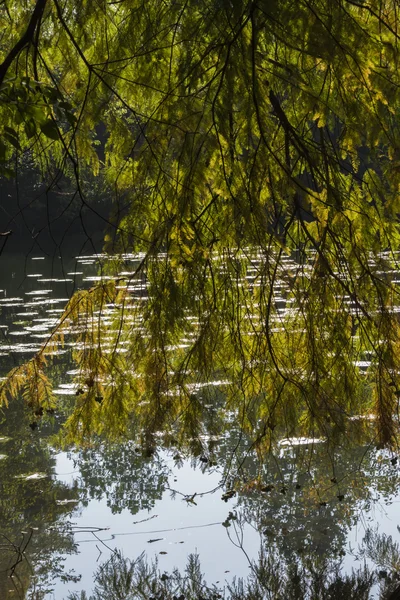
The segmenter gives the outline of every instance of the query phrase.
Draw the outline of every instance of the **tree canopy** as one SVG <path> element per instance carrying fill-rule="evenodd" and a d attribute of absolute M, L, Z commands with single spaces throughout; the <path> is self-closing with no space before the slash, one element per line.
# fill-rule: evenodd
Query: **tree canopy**
<path fill-rule="evenodd" d="M 169 430 L 188 439 L 198 436 L 207 411 L 203 393 L 205 382 L 225 381 L 224 394 L 213 407 L 232 409 L 259 449 L 268 449 L 278 433 L 334 436 L 346 430 L 349 418 L 376 416 L 377 426 L 372 434 L 385 444 L 395 442 L 400 363 L 397 283 L 400 199 L 399 58 L 399 20 L 397 0 L 307 0 L 291 1 L 189 0 L 110 1 L 6 0 L 0 6 L 1 37 L 0 92 L 0 165 L 3 176 L 14 176 L 19 160 L 28 153 L 40 167 L 50 187 L 64 174 L 75 182 L 74 194 L 86 206 L 90 174 L 101 177 L 112 192 L 115 207 L 107 223 L 106 252 L 138 254 L 134 274 L 121 274 L 72 298 L 51 339 L 30 362 L 12 372 L 0 391 L 3 403 L 21 388 L 32 408 L 55 402 L 44 370 L 45 355 L 73 329 L 78 337 L 76 356 L 80 366 L 80 391 L 69 423 L 82 437 L 103 429 L 122 431 L 128 414 L 146 431 Z M 106 324 L 98 317 L 105 308 L 113 312 Z M 209 428 L 221 426 L 214 412 L 209 419 Z"/>

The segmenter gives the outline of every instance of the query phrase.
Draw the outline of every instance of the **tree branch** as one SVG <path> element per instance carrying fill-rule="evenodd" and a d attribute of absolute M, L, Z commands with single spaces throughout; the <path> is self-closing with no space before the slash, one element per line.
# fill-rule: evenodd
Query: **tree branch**
<path fill-rule="evenodd" d="M 35 7 L 26 30 L 22 36 L 13 47 L 0 65 L 0 85 L 2 84 L 9 68 L 14 60 L 27 44 L 28 46 L 33 40 L 36 28 L 42 17 L 47 0 L 37 0 Z"/>

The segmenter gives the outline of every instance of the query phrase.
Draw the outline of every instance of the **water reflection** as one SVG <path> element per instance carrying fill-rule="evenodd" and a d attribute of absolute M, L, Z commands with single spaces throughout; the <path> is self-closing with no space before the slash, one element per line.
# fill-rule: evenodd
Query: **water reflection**
<path fill-rule="evenodd" d="M 400 553 L 398 545 L 394 544 L 391 538 L 370 533 L 363 541 L 362 553 L 373 557 L 377 564 L 386 568 L 381 570 L 376 574 L 365 564 L 350 574 L 342 573 L 340 560 L 316 560 L 305 565 L 282 559 L 276 546 L 270 546 L 268 550 L 261 550 L 258 560 L 252 563 L 249 576 L 245 578 L 236 578 L 230 583 L 215 585 L 206 580 L 202 572 L 201 561 L 197 554 L 189 555 L 185 568 L 168 571 L 162 570 L 157 559 L 151 562 L 147 561 L 143 554 L 133 560 L 126 557 L 120 552 L 116 552 L 104 563 L 100 565 L 94 575 L 95 587 L 89 600 L 113 600 L 117 597 L 126 599 L 155 598 L 165 600 L 215 600 L 224 598 L 228 600 L 262 600 L 266 599 L 283 600 L 291 599 L 304 600 L 340 600 L 344 598 L 354 600 L 369 600 L 371 592 L 382 600 L 395 599 L 398 589 L 398 581 L 393 570 L 386 570 L 389 564 L 399 566 Z M 87 596 L 83 593 L 70 593 L 67 600 L 87 600 Z"/>
<path fill-rule="evenodd" d="M 92 408 L 97 416 L 85 446 L 78 450 L 60 432 L 60 426 L 71 413 L 71 400 L 78 402 L 92 381 L 72 362 L 68 348 L 79 350 L 79 330 L 73 326 L 51 369 L 58 401 L 56 409 L 35 415 L 16 401 L 4 412 L 0 430 L 0 480 L 1 489 L 0 598 L 23 597 L 27 589 L 49 590 L 56 585 L 57 598 L 81 585 L 73 579 L 82 576 L 82 585 L 89 591 L 96 561 L 115 555 L 114 550 L 122 548 L 132 556 L 132 540 L 151 557 L 157 555 L 163 568 L 183 567 L 188 553 L 198 547 L 210 581 L 232 577 L 226 571 L 244 574 L 248 569 L 246 554 L 254 561 L 261 546 L 263 561 L 283 571 L 293 562 L 305 569 L 309 563 L 320 564 L 323 573 L 333 573 L 347 549 L 348 532 L 362 513 L 378 503 L 390 503 L 397 494 L 398 468 L 396 455 L 364 445 L 362 433 L 366 431 L 373 437 L 372 421 L 353 415 L 344 432 L 333 420 L 328 438 L 316 437 L 310 429 L 308 437 L 287 436 L 287 431 L 264 418 L 265 423 L 256 419 L 258 396 L 249 407 L 248 434 L 234 427 L 238 414 L 225 403 L 230 382 L 223 372 L 206 382 L 196 379 L 185 387 L 186 409 L 178 411 L 169 428 L 163 428 L 163 404 L 158 412 L 151 413 L 151 397 L 141 394 L 138 414 L 130 414 L 126 424 L 124 411 L 112 422 L 106 404 L 97 391 Z M 23 286 L 5 280 L 3 296 L 0 300 L 2 374 L 37 350 L 57 323 L 64 303 L 74 287 L 91 286 L 104 278 L 98 273 L 105 258 L 82 257 L 64 278 L 43 260 L 33 263 L 33 273 L 28 273 Z M 124 307 L 129 327 L 127 334 L 141 333 L 141 312 L 148 299 L 144 282 L 131 280 L 129 268 L 137 258 L 127 254 L 120 287 L 129 290 L 130 296 Z M 70 454 L 72 476 L 66 482 L 55 479 L 56 447 L 62 444 Z M 111 304 L 100 312 L 111 352 L 116 336 L 110 329 L 116 307 Z M 93 435 L 98 422 L 115 427 L 118 434 L 111 442 Z M 279 312 L 287 309 L 284 281 L 276 299 Z M 205 558 L 211 547 L 220 556 L 221 570 Z M 143 432 L 139 416 L 147 410 L 152 429 Z M 182 391 L 178 383 L 164 395 L 166 404 Z M 186 348 L 191 342 L 190 336 L 169 348 L 171 352 Z M 119 350 L 127 351 L 127 338 L 119 338 Z M 197 327 L 197 318 L 186 314 L 185 319 Z M 264 445 L 261 463 L 259 450 Z"/>
<path fill-rule="evenodd" d="M 1 489 L 0 512 L 0 597 L 5 599 L 12 598 L 23 598 L 29 587 L 38 585 L 42 588 L 51 583 L 57 575 L 69 576 L 62 567 L 65 560 L 64 555 L 76 551 L 73 537 L 66 532 L 60 532 L 58 526 L 65 521 L 68 511 L 68 505 L 64 503 L 77 497 L 79 491 L 75 485 L 68 486 L 54 479 L 55 453 L 45 441 L 33 433 L 29 427 L 29 417 L 22 402 L 15 401 L 1 416 L 0 431 L 0 440 L 3 457 L 0 461 L 0 482 Z"/>

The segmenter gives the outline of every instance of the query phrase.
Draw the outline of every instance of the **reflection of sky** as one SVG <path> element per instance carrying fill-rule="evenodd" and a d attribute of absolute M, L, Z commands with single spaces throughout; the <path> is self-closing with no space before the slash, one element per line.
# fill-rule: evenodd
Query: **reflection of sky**
<path fill-rule="evenodd" d="M 170 571 L 176 566 L 183 571 L 188 554 L 196 552 L 200 555 L 201 567 L 208 584 L 229 580 L 236 576 L 248 577 L 249 569 L 245 554 L 230 541 L 228 534 L 238 543 L 233 524 L 228 530 L 221 525 L 235 505 L 235 500 L 226 503 L 221 500 L 222 491 L 195 497 L 196 506 L 188 503 L 178 494 L 173 500 L 169 491 L 165 492 L 161 501 L 157 501 L 152 512 L 142 510 L 133 516 L 127 509 L 118 514 L 112 514 L 104 499 L 100 501 L 94 500 L 77 517 L 72 516 L 71 521 L 78 526 L 97 527 L 110 527 L 109 531 L 104 531 L 97 534 L 108 546 L 121 550 L 126 557 L 135 558 L 145 550 L 149 559 L 158 556 L 160 571 Z M 110 556 L 110 551 L 89 533 L 75 534 L 75 540 L 79 545 L 80 554 L 67 557 L 65 571 L 72 569 L 83 576 L 79 584 L 56 582 L 55 598 L 66 596 L 68 590 L 91 590 L 93 583 L 93 571 Z M 184 494 L 200 494 L 216 487 L 221 477 L 218 473 L 204 474 L 199 470 L 193 470 L 187 462 L 170 479 L 170 486 Z M 73 462 L 63 453 L 57 457 L 57 472 L 61 481 L 71 483 L 74 477 L 80 476 L 74 470 Z M 260 543 L 260 535 L 247 525 L 243 537 L 243 547 L 250 558 L 257 559 Z M 147 540 L 159 538 L 163 539 L 152 544 Z M 142 523 L 134 522 L 154 517 Z M 161 551 L 168 554 L 160 555 Z"/>

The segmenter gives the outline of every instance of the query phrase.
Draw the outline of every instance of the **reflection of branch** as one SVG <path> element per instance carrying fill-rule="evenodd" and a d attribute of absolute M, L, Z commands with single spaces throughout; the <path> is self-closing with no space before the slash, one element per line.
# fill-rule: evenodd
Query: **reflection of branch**
<path fill-rule="evenodd" d="M 33 530 L 31 527 L 27 538 L 25 538 L 26 532 L 22 532 L 22 539 L 20 544 L 18 545 L 14 543 L 3 533 L 0 534 L 8 543 L 0 545 L 0 549 L 10 550 L 16 554 L 16 559 L 14 563 L 9 567 L 1 572 L 5 572 L 10 570 L 10 577 L 14 576 L 16 568 L 21 561 L 25 558 L 25 552 L 31 540 L 33 534 Z"/>
<path fill-rule="evenodd" d="M 221 525 L 221 521 L 197 525 L 192 525 L 180 527 L 175 527 L 161 530 L 141 531 L 128 532 L 111 534 L 111 537 L 104 540 L 100 539 L 96 534 L 102 531 L 109 531 L 109 528 L 89 527 L 82 527 L 74 526 L 66 528 L 66 530 L 73 534 L 80 533 L 90 533 L 99 541 L 114 553 L 116 552 L 108 547 L 105 542 L 114 540 L 115 538 L 123 536 L 144 535 L 148 535 L 169 532 L 187 530 L 205 528 L 213 526 Z M 93 542 L 96 540 L 90 539 L 85 539 L 78 542 L 79 544 Z M 50 528 L 51 531 L 64 531 L 65 529 Z"/>
<path fill-rule="evenodd" d="M 4 573 L 9 572 L 8 576 L 12 582 L 16 592 L 22 599 L 23 597 L 18 590 L 15 582 L 15 578 L 19 581 L 22 591 L 23 589 L 23 585 L 19 578 L 18 574 L 16 570 L 19 564 L 24 560 L 28 561 L 25 553 L 33 534 L 33 528 L 30 528 L 29 533 L 25 532 L 22 532 L 22 539 L 19 545 L 12 542 L 3 532 L 0 535 L 8 542 L 0 545 L 0 549 L 11 551 L 15 556 L 13 564 L 0 572 Z"/>

